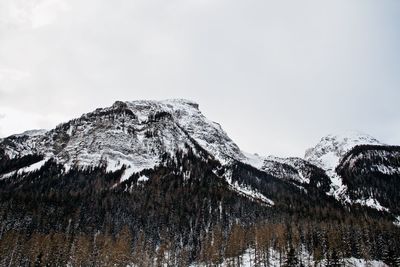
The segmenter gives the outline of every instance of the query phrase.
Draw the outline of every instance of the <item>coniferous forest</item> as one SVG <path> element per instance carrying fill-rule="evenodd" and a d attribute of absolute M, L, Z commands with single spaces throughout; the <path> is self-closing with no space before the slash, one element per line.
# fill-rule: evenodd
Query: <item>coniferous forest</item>
<path fill-rule="evenodd" d="M 234 193 L 220 176 L 229 171 L 215 160 L 200 158 L 190 152 L 186 154 L 177 154 L 173 159 L 165 155 L 163 166 L 136 174 L 116 187 L 123 170 L 112 173 L 106 172 L 104 166 L 85 170 L 75 169 L 64 174 L 61 166 L 51 160 L 38 171 L 31 173 L 22 179 L 16 173 L 11 182 L 0 180 L 0 266 L 184 266 L 196 263 L 208 266 L 217 266 L 223 262 L 228 266 L 240 266 L 244 251 L 252 250 L 252 266 L 271 266 L 273 253 L 280 266 L 313 266 L 321 263 L 325 266 L 345 266 L 343 259 L 353 257 L 367 260 L 380 260 L 391 266 L 400 266 L 400 228 L 395 226 L 386 214 L 359 206 L 343 207 L 330 197 L 317 192 L 307 194 L 286 182 L 241 163 L 231 166 L 232 178 L 242 182 L 249 176 L 257 177 L 258 187 L 277 204 L 270 206 Z M 17 160 L 1 166 L 9 170 L 20 164 L 37 161 L 41 158 L 31 157 Z M 147 181 L 140 180 L 144 176 L 149 177 Z"/>

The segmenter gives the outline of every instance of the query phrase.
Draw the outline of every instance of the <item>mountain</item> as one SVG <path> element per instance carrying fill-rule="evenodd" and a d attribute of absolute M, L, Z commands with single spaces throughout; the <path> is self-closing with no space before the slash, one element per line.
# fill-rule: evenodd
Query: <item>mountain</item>
<path fill-rule="evenodd" d="M 206 119 L 198 109 L 198 105 L 192 102 L 184 100 L 168 100 L 166 101 L 149 101 L 117 102 L 111 107 L 98 109 L 79 118 L 60 125 L 55 129 L 48 132 L 25 133 L 9 137 L 3 144 L 2 149 L 7 157 L 11 159 L 17 156 L 37 154 L 41 154 L 46 158 L 53 158 L 67 169 L 73 166 L 85 167 L 106 164 L 109 171 L 120 168 L 125 164 L 128 172 L 132 173 L 144 168 L 151 168 L 158 164 L 161 157 L 164 153 L 173 154 L 187 145 L 193 148 L 197 145 L 208 151 L 214 157 L 223 162 L 227 162 L 231 158 L 240 159 L 244 157 L 237 146 L 217 124 Z"/>
<path fill-rule="evenodd" d="M 187 266 L 194 263 L 216 264 L 232 260 L 232 266 L 237 266 L 238 257 L 248 249 L 256 249 L 260 263 L 268 264 L 270 248 L 278 253 L 280 265 L 295 266 L 297 260 L 307 260 L 298 255 L 312 255 L 316 261 L 356 257 L 395 262 L 400 256 L 399 228 L 393 223 L 399 215 L 398 194 L 399 148 L 384 145 L 372 138 L 364 136 L 342 137 L 332 136 L 323 138 L 317 146 L 306 153 L 306 159 L 267 157 L 243 153 L 218 124 L 207 119 L 199 110 L 199 105 L 190 100 L 116 102 L 110 107 L 97 109 L 47 131 L 30 131 L 0 139 L 0 266 L 49 266 L 125 266 L 133 263 L 137 266 Z M 336 181 L 341 181 L 341 187 L 336 188 Z"/>
<path fill-rule="evenodd" d="M 356 132 L 350 132 L 334 135 L 329 135 L 321 139 L 319 143 L 314 147 L 307 150 L 305 154 L 305 159 L 311 163 L 325 170 L 330 178 L 331 180 L 331 189 L 330 194 L 334 195 L 338 199 L 342 197 L 341 195 L 344 194 L 346 189 L 342 181 L 340 176 L 338 176 L 335 170 L 343 156 L 354 147 L 358 145 L 372 144 L 377 145 L 381 144 L 378 140 L 368 135 Z"/>
<path fill-rule="evenodd" d="M 328 171 L 333 172 L 335 168 L 339 163 L 340 159 L 349 151 L 353 148 L 358 145 L 383 145 L 381 142 L 369 135 L 359 132 L 347 132 L 343 133 L 334 135 L 332 134 L 322 138 L 316 146 L 307 150 L 304 158 L 308 161 Z"/>
<path fill-rule="evenodd" d="M 399 182 L 398 175 L 398 161 L 400 158 L 397 151 L 399 147 L 391 147 L 386 145 L 374 138 L 365 134 L 353 132 L 343 134 L 326 136 L 313 148 L 306 151 L 305 158 L 307 161 L 325 170 L 331 181 L 329 194 L 341 201 L 347 203 L 356 203 L 376 209 L 398 213 L 396 206 L 398 205 L 392 202 L 397 200 L 396 193 L 391 193 L 389 197 L 384 197 L 385 193 L 398 189 Z M 361 181 L 367 179 L 368 176 L 370 180 L 361 186 Z M 380 184 L 374 190 L 371 186 L 374 184 Z M 386 206 L 381 203 L 388 203 Z"/>
<path fill-rule="evenodd" d="M 396 215 L 399 214 L 397 193 L 399 188 L 399 168 L 398 161 L 400 160 L 398 152 L 399 147 L 386 145 L 371 136 L 358 132 L 349 132 L 323 137 L 316 146 L 307 150 L 304 159 L 298 158 L 280 158 L 272 156 L 264 157 L 256 155 L 246 154 L 248 163 L 256 168 L 274 176 L 290 182 L 297 186 L 306 190 L 318 190 L 322 193 L 332 196 L 344 205 L 352 205 L 357 204 Z"/>

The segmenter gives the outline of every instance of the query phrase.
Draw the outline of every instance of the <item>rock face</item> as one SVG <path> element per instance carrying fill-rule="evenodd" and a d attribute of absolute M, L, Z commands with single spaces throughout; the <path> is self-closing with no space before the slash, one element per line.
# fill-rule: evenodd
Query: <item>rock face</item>
<path fill-rule="evenodd" d="M 322 138 L 318 144 L 314 147 L 307 150 L 304 158 L 311 163 L 323 169 L 332 174 L 335 172 L 335 168 L 339 163 L 340 159 L 349 151 L 353 148 L 358 145 L 364 145 L 368 144 L 377 145 L 383 145 L 378 140 L 368 135 L 356 132 L 350 132 L 334 135 L 329 135 Z"/>
<path fill-rule="evenodd" d="M 27 155 L 39 154 L 47 159 L 52 158 L 64 165 L 67 170 L 73 167 L 88 167 L 102 165 L 106 165 L 108 170 L 114 170 L 121 169 L 124 164 L 127 172 L 132 173 L 158 165 L 162 156 L 166 154 L 173 155 L 179 150 L 184 150 L 186 146 L 193 148 L 200 147 L 205 150 L 213 157 L 224 163 L 228 163 L 232 159 L 240 159 L 244 158 L 239 148 L 227 135 L 218 124 L 211 121 L 204 117 L 198 108 L 198 104 L 185 100 L 168 100 L 164 101 L 152 101 L 116 102 L 111 107 L 98 109 L 81 117 L 62 124 L 50 131 L 31 134 L 27 133 L 10 137 L 4 140 L 0 146 L 4 154 L 10 159 Z"/>

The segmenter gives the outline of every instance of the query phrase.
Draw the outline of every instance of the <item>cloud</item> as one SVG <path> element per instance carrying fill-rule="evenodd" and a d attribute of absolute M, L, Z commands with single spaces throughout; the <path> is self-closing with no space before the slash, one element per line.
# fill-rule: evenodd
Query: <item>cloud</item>
<path fill-rule="evenodd" d="M 18 133 L 21 133 L 27 130 L 36 129 L 49 129 L 53 128 L 60 122 L 67 120 L 68 118 L 60 116 L 56 113 L 52 114 L 42 114 L 35 112 L 24 111 L 20 109 L 11 108 L 5 107 L 0 107 L 0 138 L 3 137 Z"/>
<path fill-rule="evenodd" d="M 3 135 L 2 131 L 2 127 L 1 120 L 5 118 L 5 114 L 1 114 L 0 112 L 0 139 Z"/>
<path fill-rule="evenodd" d="M 7 29 L 12 28 L 16 29 L 33 28 L 37 28 L 45 26 L 54 22 L 61 13 L 68 10 L 68 5 L 66 1 L 62 0 L 2 0 L 0 3 L 0 28 Z"/>

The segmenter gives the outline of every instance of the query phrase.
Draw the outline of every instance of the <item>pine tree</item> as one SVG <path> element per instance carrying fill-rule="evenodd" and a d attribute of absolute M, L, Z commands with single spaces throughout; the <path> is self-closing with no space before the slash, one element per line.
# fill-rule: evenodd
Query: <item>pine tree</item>
<path fill-rule="evenodd" d="M 286 258 L 286 260 L 284 266 L 289 267 L 294 267 L 298 266 L 298 260 L 296 250 L 292 247 L 294 246 L 290 245 Z"/>

